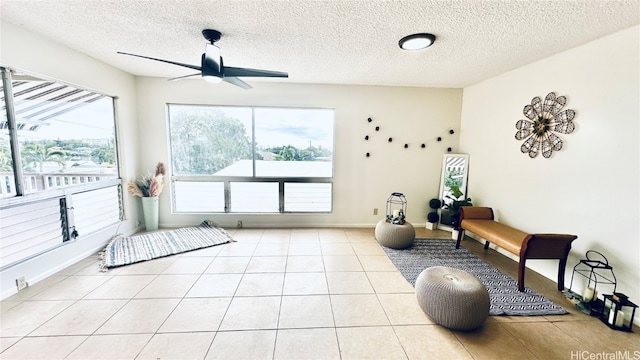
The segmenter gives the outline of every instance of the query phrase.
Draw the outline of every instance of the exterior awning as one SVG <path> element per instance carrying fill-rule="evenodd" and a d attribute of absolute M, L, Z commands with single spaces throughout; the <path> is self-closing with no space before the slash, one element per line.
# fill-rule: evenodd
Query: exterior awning
<path fill-rule="evenodd" d="M 52 120 L 61 115 L 98 100 L 106 96 L 104 95 L 81 89 L 57 82 L 38 80 L 12 80 L 13 90 L 13 101 L 16 119 L 16 126 L 18 130 L 36 131 L 43 126 L 48 125 L 48 120 Z M 2 119 L 0 122 L 0 129 L 4 129 L 8 128 L 8 123 L 6 113 L 6 108 L 3 89 L 0 86 L 0 92 L 2 103 Z"/>

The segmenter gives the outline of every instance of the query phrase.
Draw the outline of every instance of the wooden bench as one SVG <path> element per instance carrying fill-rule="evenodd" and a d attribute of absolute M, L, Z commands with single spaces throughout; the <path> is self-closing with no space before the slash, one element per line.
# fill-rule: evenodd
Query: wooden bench
<path fill-rule="evenodd" d="M 567 257 L 571 248 L 571 244 L 578 236 L 563 234 L 529 234 L 495 221 L 492 209 L 487 207 L 474 207 L 462 206 L 460 210 L 460 228 L 455 249 L 458 249 L 461 241 L 464 237 L 464 230 L 469 231 L 486 240 L 483 248 L 488 249 L 490 242 L 511 253 L 519 256 L 518 283 L 518 291 L 524 291 L 525 264 L 527 259 L 559 259 L 558 276 L 558 290 L 564 290 L 564 280 Z"/>

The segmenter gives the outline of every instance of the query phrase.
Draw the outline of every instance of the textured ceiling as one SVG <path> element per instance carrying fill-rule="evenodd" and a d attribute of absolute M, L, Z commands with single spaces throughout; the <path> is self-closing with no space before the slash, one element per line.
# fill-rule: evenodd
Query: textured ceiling
<path fill-rule="evenodd" d="M 1 19 L 135 75 L 167 78 L 194 73 L 189 69 L 116 54 L 121 51 L 198 65 L 206 43 L 200 32 L 203 28 L 220 30 L 224 35 L 218 43 L 227 66 L 248 67 L 289 72 L 289 79 L 271 79 L 280 82 L 415 86 L 424 87 L 463 87 L 640 23 L 640 0 L 630 1 L 591 0 L 587 1 L 472 1 L 440 1 L 434 0 L 412 1 L 318 1 L 312 0 L 286 1 L 102 0 L 48 0 L 1 0 L 0 5 Z M 431 32 L 437 36 L 436 44 L 425 50 L 412 52 L 400 51 L 398 41 L 401 37 L 416 32 Z M 251 83 L 260 79 L 246 78 Z"/>

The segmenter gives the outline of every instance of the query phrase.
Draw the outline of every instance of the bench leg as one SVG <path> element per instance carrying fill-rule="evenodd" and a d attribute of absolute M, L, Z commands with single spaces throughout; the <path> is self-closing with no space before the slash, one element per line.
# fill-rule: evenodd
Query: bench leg
<path fill-rule="evenodd" d="M 519 263 L 518 274 L 518 291 L 522 292 L 524 291 L 525 275 L 525 269 L 526 269 L 525 265 L 526 259 L 521 259 Z"/>
<path fill-rule="evenodd" d="M 559 291 L 563 291 L 564 289 L 564 283 L 565 271 L 567 259 L 562 257 L 559 261 L 558 276 L 558 280 L 557 287 Z"/>
<path fill-rule="evenodd" d="M 490 242 L 486 240 L 485 241 L 484 248 L 485 250 L 489 249 Z"/>
<path fill-rule="evenodd" d="M 460 247 L 461 240 L 464 238 L 464 229 L 459 229 L 458 232 L 457 240 L 456 245 L 456 249 L 459 249 Z"/>

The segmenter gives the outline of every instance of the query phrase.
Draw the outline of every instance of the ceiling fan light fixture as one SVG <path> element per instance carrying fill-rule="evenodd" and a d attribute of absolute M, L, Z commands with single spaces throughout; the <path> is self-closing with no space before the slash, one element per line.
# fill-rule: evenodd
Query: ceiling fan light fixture
<path fill-rule="evenodd" d="M 428 33 L 417 33 L 415 34 L 408 35 L 399 40 L 399 47 L 404 50 L 409 50 L 411 51 L 424 49 L 430 46 L 434 43 L 436 38 L 435 35 Z"/>
<path fill-rule="evenodd" d="M 211 75 L 203 75 L 202 78 L 206 81 L 212 83 L 220 83 L 224 80 L 220 77 Z"/>

